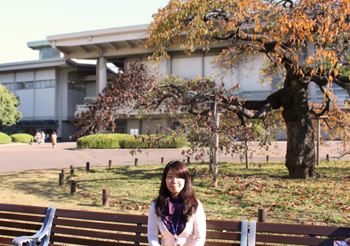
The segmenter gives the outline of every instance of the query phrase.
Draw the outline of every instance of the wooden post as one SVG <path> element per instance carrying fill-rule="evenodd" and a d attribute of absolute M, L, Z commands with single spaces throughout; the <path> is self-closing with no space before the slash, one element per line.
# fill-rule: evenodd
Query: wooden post
<path fill-rule="evenodd" d="M 74 174 L 74 165 L 71 165 L 70 168 L 70 173 L 73 174 Z"/>
<path fill-rule="evenodd" d="M 135 158 L 135 166 L 139 165 L 138 164 L 138 158 Z"/>
<path fill-rule="evenodd" d="M 109 207 L 109 196 L 110 192 L 109 189 L 103 189 L 103 191 L 102 189 L 103 193 L 102 202 L 103 200 L 102 205 L 105 207 Z"/>
<path fill-rule="evenodd" d="M 190 158 L 188 155 L 187 160 L 187 164 L 190 164 L 191 163 Z"/>
<path fill-rule="evenodd" d="M 109 160 L 109 168 L 113 167 L 112 166 L 112 160 Z"/>
<path fill-rule="evenodd" d="M 90 162 L 86 162 L 86 171 L 89 171 L 90 169 Z"/>
<path fill-rule="evenodd" d="M 269 162 L 269 155 L 267 155 L 266 158 L 266 162 Z"/>
<path fill-rule="evenodd" d="M 263 207 L 259 207 L 258 210 L 258 222 L 266 222 L 266 211 L 267 209 Z"/>
<path fill-rule="evenodd" d="M 249 165 L 248 154 L 248 147 L 247 140 L 245 140 L 245 155 L 246 165 L 246 169 L 249 169 Z"/>
<path fill-rule="evenodd" d="M 320 118 L 317 118 L 317 137 L 316 152 L 316 166 L 319 166 L 320 160 Z"/>
<path fill-rule="evenodd" d="M 161 158 L 161 164 L 165 163 L 164 162 L 164 158 L 162 156 Z"/>
<path fill-rule="evenodd" d="M 327 162 L 329 162 L 329 154 L 327 154 L 326 157 Z"/>
<path fill-rule="evenodd" d="M 71 182 L 71 193 L 72 195 L 76 193 L 77 189 L 77 182 L 78 181 L 74 180 L 69 181 Z"/>
<path fill-rule="evenodd" d="M 64 184 L 64 180 L 65 176 L 64 173 L 60 173 L 59 176 L 59 186 L 63 186 Z"/>

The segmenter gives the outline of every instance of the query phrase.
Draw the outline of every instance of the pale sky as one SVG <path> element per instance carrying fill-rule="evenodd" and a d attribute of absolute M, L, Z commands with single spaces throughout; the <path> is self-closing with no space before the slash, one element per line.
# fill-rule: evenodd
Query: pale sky
<path fill-rule="evenodd" d="M 0 28 L 0 63 L 7 63 L 20 61 L 37 60 L 40 53 L 27 47 L 27 42 L 32 41 L 46 40 L 47 36 L 54 35 L 119 27 L 143 24 L 149 24 L 152 19 L 152 14 L 157 12 L 159 8 L 165 7 L 169 0 L 12 0 L 1 0 Z"/>

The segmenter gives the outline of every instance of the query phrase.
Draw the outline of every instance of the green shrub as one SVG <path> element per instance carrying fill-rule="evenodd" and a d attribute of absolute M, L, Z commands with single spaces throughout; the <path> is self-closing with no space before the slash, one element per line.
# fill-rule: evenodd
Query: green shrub
<path fill-rule="evenodd" d="M 12 142 L 11 137 L 4 133 L 0 132 L 0 144 L 7 144 Z"/>
<path fill-rule="evenodd" d="M 167 143 L 162 144 L 161 148 L 183 148 L 188 147 L 188 141 L 186 137 L 180 136 L 176 137 L 174 142 L 173 139 L 175 137 L 171 136 L 168 136 L 166 139 Z M 169 142 L 171 143 L 169 147 Z"/>
<path fill-rule="evenodd" d="M 147 141 L 143 142 L 142 138 L 137 138 L 133 135 L 117 133 L 112 134 L 104 134 L 90 135 L 82 137 L 77 140 L 77 147 L 81 148 L 92 149 L 103 149 L 126 148 L 131 148 L 129 149 L 138 148 L 149 148 L 149 141 L 146 139 L 150 136 L 144 135 L 143 136 Z M 177 137 L 174 143 L 173 140 L 173 136 L 169 136 L 164 140 L 166 141 L 162 140 L 163 144 L 155 146 L 151 146 L 151 148 L 180 148 L 187 147 L 187 139 L 184 137 Z M 158 137 L 155 135 L 151 135 L 151 137 Z"/>
<path fill-rule="evenodd" d="M 122 133 L 112 133 L 114 134 L 109 134 L 111 137 L 117 141 L 121 148 L 123 148 L 123 146 L 121 144 L 122 141 L 125 140 L 131 140 L 135 139 L 135 136 L 133 135 Z"/>
<path fill-rule="evenodd" d="M 98 134 L 96 135 L 90 135 L 82 137 L 77 140 L 77 145 L 79 148 L 96 149 L 111 149 L 120 148 L 119 142 L 115 139 L 115 135 L 114 137 L 109 134 Z"/>
<path fill-rule="evenodd" d="M 136 148 L 148 148 L 149 146 L 149 144 L 145 142 L 142 142 L 142 139 L 140 138 L 135 139 L 135 137 L 132 139 L 127 139 L 120 141 L 120 146 L 123 148 L 129 149 Z"/>
<path fill-rule="evenodd" d="M 24 133 L 19 133 L 17 134 L 13 134 L 10 136 L 12 140 L 12 142 L 25 143 L 30 143 L 34 141 L 34 137 L 32 135 Z"/>
<path fill-rule="evenodd" d="M 174 137 L 172 136 L 168 136 L 165 140 L 161 140 L 161 145 L 151 146 L 151 148 L 180 148 L 187 147 L 187 139 L 184 137 L 176 137 L 174 142 Z M 147 135 L 143 135 L 139 138 L 132 137 L 134 138 L 120 141 L 120 146 L 123 148 L 148 148 L 150 147 L 150 143 L 151 142 L 147 141 L 148 136 Z M 156 135 L 151 135 L 152 138 L 157 137 Z M 142 138 L 142 136 L 145 140 L 144 142 Z"/>

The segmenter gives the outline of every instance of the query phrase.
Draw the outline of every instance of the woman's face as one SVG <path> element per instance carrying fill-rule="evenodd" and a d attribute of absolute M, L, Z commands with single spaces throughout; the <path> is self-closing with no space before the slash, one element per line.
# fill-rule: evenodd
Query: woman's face
<path fill-rule="evenodd" d="M 185 183 L 185 179 L 177 177 L 175 175 L 172 170 L 173 169 L 170 169 L 167 174 L 166 179 L 166 185 L 172 196 L 177 196 L 181 192 L 184 187 Z"/>

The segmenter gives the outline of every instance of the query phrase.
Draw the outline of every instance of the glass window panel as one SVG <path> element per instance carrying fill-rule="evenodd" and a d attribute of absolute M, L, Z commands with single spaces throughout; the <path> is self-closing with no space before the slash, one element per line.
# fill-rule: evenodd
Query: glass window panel
<path fill-rule="evenodd" d="M 29 82 L 17 82 L 16 84 L 16 88 L 19 89 L 33 89 L 33 82 L 31 81 L 27 81 Z"/>

